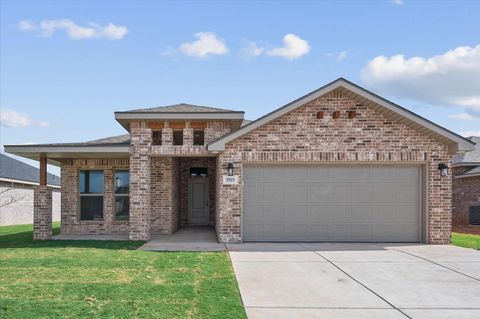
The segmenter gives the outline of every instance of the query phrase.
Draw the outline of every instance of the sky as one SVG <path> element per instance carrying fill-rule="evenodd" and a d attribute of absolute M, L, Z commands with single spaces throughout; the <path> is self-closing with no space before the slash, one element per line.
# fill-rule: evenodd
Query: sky
<path fill-rule="evenodd" d="M 182 102 L 245 111 L 245 119 L 255 119 L 338 78 L 343 77 L 463 136 L 480 135 L 480 1 L 430 1 L 390 0 L 366 1 L 227 1 L 10 1 L 2 0 L 0 4 L 0 144 L 78 142 L 127 133 L 114 119 L 114 111 L 174 104 Z M 58 174 L 58 168 L 48 168 Z"/>

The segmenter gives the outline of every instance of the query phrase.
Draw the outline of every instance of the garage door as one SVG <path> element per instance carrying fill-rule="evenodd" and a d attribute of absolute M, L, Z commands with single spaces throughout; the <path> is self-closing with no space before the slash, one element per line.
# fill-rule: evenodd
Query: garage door
<path fill-rule="evenodd" d="M 244 177 L 244 206 L 243 235 L 245 241 L 329 241 L 352 242 L 420 242 L 420 170 L 418 166 L 323 165 L 246 166 Z"/>

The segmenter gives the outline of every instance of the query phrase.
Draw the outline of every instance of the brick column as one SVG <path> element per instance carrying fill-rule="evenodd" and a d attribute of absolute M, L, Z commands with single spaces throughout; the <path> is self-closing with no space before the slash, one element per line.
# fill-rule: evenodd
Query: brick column
<path fill-rule="evenodd" d="M 48 186 L 44 185 L 34 186 L 34 223 L 33 240 L 46 240 L 51 238 L 52 234 L 52 190 Z"/>
<path fill-rule="evenodd" d="M 148 129 L 145 122 L 132 122 L 130 131 L 131 139 L 130 174 L 130 232 L 129 236 L 130 240 L 150 240 L 150 154 L 149 156 L 152 137 L 150 128 Z"/>

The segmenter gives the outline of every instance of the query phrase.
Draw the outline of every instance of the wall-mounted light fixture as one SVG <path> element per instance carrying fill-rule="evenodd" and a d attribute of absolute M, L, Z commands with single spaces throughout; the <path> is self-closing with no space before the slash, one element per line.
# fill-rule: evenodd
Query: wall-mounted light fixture
<path fill-rule="evenodd" d="M 229 176 L 233 176 L 234 174 L 233 169 L 233 165 L 231 162 L 227 164 L 227 175 Z"/>
<path fill-rule="evenodd" d="M 446 164 L 442 163 L 441 162 L 438 166 L 439 171 L 441 176 L 447 176 L 448 174 L 448 166 Z"/>

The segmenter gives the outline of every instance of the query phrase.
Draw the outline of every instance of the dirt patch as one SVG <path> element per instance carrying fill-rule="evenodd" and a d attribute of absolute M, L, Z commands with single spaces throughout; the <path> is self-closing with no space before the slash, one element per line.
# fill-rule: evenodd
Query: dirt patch
<path fill-rule="evenodd" d="M 480 226 L 453 226 L 453 227 L 452 231 L 454 232 L 467 234 L 480 235 Z"/>

